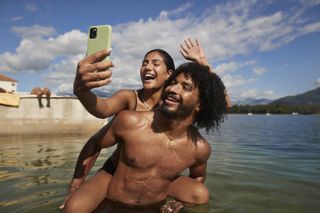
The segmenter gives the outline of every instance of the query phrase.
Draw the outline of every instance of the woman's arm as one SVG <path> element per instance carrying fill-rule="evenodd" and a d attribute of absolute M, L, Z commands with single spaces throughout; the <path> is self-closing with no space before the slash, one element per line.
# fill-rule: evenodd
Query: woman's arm
<path fill-rule="evenodd" d="M 111 77 L 112 73 L 110 69 L 113 65 L 111 61 L 102 61 L 105 57 L 110 55 L 111 50 L 102 50 L 98 52 L 85 58 L 78 63 L 76 74 L 74 82 L 74 94 L 77 96 L 79 100 L 89 113 L 99 118 L 106 118 L 111 116 L 121 111 L 121 110 L 130 109 L 130 101 L 135 101 L 133 97 L 131 92 L 127 90 L 123 90 L 118 92 L 109 98 L 101 98 L 94 94 L 91 89 L 104 86 L 110 83 L 112 79 Z"/>

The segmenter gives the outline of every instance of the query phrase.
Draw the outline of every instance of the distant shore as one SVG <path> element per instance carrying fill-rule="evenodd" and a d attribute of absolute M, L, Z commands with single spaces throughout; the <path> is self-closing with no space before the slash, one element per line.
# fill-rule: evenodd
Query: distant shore
<path fill-rule="evenodd" d="M 233 105 L 231 109 L 229 111 L 230 114 L 246 114 L 250 113 L 255 114 L 288 114 L 299 115 L 297 114 L 303 115 L 307 115 L 311 114 L 320 115 L 320 104 L 307 104 L 287 105 L 273 104 L 270 104 L 266 105 L 253 105 L 255 106 L 247 105 Z"/>

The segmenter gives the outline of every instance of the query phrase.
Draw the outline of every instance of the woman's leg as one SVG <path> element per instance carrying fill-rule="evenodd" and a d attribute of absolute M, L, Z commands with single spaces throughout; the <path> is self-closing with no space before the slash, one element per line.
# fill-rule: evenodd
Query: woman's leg
<path fill-rule="evenodd" d="M 197 204 L 205 204 L 209 203 L 210 193 L 206 186 L 202 183 L 186 176 L 181 176 L 178 178 L 170 184 L 169 191 L 169 196 L 171 196 L 175 198 L 180 201 L 188 203 Z"/>
<path fill-rule="evenodd" d="M 92 177 L 82 184 L 71 196 L 66 203 L 65 208 L 64 206 L 63 212 L 72 213 L 72 212 L 79 213 L 85 213 L 92 212 L 105 198 L 107 194 L 108 186 L 113 176 L 103 170 L 101 170 Z"/>

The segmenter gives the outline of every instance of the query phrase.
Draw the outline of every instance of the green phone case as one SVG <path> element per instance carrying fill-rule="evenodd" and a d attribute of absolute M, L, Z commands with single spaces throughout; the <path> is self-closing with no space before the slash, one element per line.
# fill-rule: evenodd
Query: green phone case
<path fill-rule="evenodd" d="M 87 53 L 86 55 L 88 56 L 93 54 L 103 49 L 110 48 L 111 46 L 111 39 L 112 27 L 109 25 L 99 25 L 97 26 L 90 26 L 88 34 Z M 107 57 L 103 60 L 107 60 L 110 58 L 108 57 Z M 94 35 L 95 33 L 95 37 Z"/>

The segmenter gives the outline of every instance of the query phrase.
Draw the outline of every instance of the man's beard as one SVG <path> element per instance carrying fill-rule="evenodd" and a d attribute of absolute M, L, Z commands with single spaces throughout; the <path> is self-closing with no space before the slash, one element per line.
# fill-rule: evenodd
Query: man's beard
<path fill-rule="evenodd" d="M 179 104 L 176 110 L 170 110 L 164 105 L 161 106 L 160 109 L 161 114 L 165 116 L 166 118 L 171 119 L 181 120 L 192 114 L 193 110 L 193 106 L 184 106 L 181 104 Z"/>

